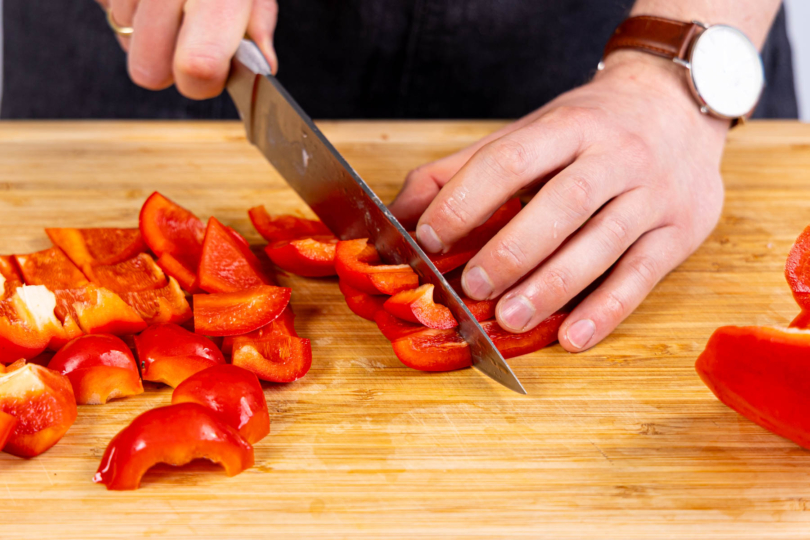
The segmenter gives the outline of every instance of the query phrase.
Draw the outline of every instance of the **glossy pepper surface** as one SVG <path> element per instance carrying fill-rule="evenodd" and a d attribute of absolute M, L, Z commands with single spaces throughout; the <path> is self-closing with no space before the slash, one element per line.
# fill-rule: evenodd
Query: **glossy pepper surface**
<path fill-rule="evenodd" d="M 194 295 L 194 317 L 195 331 L 200 334 L 211 336 L 235 336 L 245 334 L 263 327 L 275 320 L 286 308 L 290 301 L 291 291 L 288 287 L 262 286 L 238 292 Z"/>
<path fill-rule="evenodd" d="M 224 356 L 212 341 L 203 336 L 189 331 L 175 324 L 155 324 L 134 338 L 143 379 L 148 381 L 161 382 L 176 388 L 184 380 L 196 373 L 212 366 L 225 363 Z"/>
<path fill-rule="evenodd" d="M 418 277 L 409 265 L 383 265 L 375 246 L 368 244 L 366 239 L 339 241 L 336 248 L 335 268 L 340 280 L 352 287 L 368 294 L 377 295 L 383 294 L 391 295 L 418 287 Z"/>

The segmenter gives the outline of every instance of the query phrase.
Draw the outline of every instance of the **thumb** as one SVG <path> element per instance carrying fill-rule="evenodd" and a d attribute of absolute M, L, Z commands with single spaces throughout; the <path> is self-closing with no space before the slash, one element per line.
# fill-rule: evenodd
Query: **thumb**
<path fill-rule="evenodd" d="M 276 0 L 254 0 L 252 9 L 247 29 L 247 32 L 250 37 L 257 45 L 269 63 L 273 74 L 278 73 L 278 61 L 273 42 L 274 33 L 277 22 L 278 14 L 278 6 Z"/>

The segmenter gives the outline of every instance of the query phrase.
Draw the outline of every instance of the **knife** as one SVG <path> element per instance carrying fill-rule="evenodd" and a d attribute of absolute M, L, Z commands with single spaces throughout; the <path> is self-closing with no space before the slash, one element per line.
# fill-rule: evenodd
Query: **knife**
<path fill-rule="evenodd" d="M 269 66 L 257 46 L 252 41 L 242 40 L 233 60 L 227 87 L 245 125 L 247 137 L 335 235 L 342 239 L 370 238 L 384 261 L 394 264 L 409 264 L 424 282 L 433 284 L 439 301 L 448 307 L 459 323 L 459 332 L 470 346 L 473 366 L 497 382 L 521 394 L 527 394 L 510 367 L 466 306 L 418 245 L 371 189 L 350 166 L 271 73 Z"/>

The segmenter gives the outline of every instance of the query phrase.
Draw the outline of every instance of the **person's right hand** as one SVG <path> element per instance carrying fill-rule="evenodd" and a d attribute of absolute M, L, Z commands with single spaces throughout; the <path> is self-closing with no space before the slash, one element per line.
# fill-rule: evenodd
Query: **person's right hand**
<path fill-rule="evenodd" d="M 119 27 L 133 27 L 132 36 L 118 36 L 120 44 L 128 54 L 128 71 L 133 82 L 147 89 L 160 90 L 175 84 L 180 93 L 192 99 L 204 99 L 217 96 L 223 91 L 230 68 L 230 61 L 246 33 L 260 47 L 275 74 L 278 65 L 273 43 L 278 8 L 275 0 L 97 0 L 105 10 L 112 10 L 113 19 Z"/>

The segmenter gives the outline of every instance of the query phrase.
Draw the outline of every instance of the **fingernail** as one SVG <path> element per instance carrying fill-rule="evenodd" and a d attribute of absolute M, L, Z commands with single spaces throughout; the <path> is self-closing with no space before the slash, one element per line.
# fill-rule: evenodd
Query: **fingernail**
<path fill-rule="evenodd" d="M 517 295 L 507 300 L 501 311 L 501 317 L 505 324 L 510 328 L 517 331 L 523 330 L 529 323 L 535 312 L 534 307 L 528 299 L 522 295 Z"/>
<path fill-rule="evenodd" d="M 424 249 L 430 253 L 439 253 L 444 249 L 444 245 L 436 233 L 431 226 L 424 224 L 419 227 L 417 231 L 417 238 Z"/>
<path fill-rule="evenodd" d="M 582 349 L 586 347 L 588 343 L 592 338 L 595 332 L 595 326 L 594 322 L 588 319 L 583 319 L 572 324 L 568 329 L 566 335 L 569 342 L 578 349 Z"/>
<path fill-rule="evenodd" d="M 478 300 L 483 300 L 488 298 L 493 292 L 493 285 L 487 274 L 482 268 L 475 266 L 464 273 L 462 280 L 463 289 L 469 297 Z"/>

